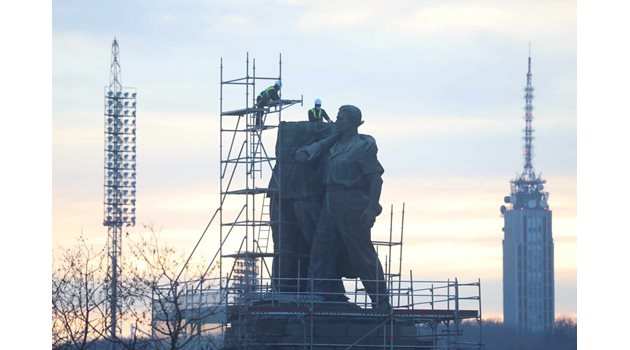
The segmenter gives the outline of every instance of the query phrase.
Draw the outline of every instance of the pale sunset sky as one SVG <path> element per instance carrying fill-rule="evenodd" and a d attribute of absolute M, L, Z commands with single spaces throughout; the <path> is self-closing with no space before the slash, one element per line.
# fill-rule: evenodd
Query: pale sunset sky
<path fill-rule="evenodd" d="M 483 315 L 489 318 L 502 318 L 502 219 L 499 210 L 504 195 L 509 195 L 509 181 L 522 171 L 524 91 L 529 41 L 531 46 L 534 94 L 534 168 L 546 178 L 552 211 L 555 252 L 556 314 L 575 317 L 577 310 L 577 34 L 575 1 L 298 1 L 121 1 L 93 2 L 60 0 L 52 3 L 52 256 L 68 245 L 82 232 L 94 242 L 105 242 L 107 231 L 102 225 L 103 139 L 103 88 L 108 82 L 112 38 L 119 40 L 123 85 L 138 88 L 138 172 L 137 221 L 163 228 L 162 237 L 184 252 L 190 252 L 218 203 L 218 159 L 219 61 L 223 57 L 225 79 L 243 76 L 247 51 L 257 62 L 257 75 L 277 76 L 278 53 L 282 53 L 284 98 L 304 98 L 305 106 L 293 106 L 282 115 L 284 120 L 304 120 L 315 97 L 323 99 L 323 107 L 333 117 L 341 104 L 354 104 L 362 109 L 365 122 L 359 131 L 374 136 L 379 146 L 379 158 L 385 170 L 381 204 L 387 209 L 394 203 L 397 228 L 401 203 L 406 202 L 404 271 L 413 269 L 415 279 L 439 279 L 482 280 Z M 389 228 L 388 215 L 380 216 L 373 230 L 373 239 L 385 239 Z M 210 257 L 216 251 L 218 238 L 212 237 L 204 248 Z M 130 230 L 131 234 L 142 231 L 140 226 Z"/>
<path fill-rule="evenodd" d="M 375 240 L 387 237 L 389 204 L 396 207 L 394 230 L 398 228 L 401 203 L 406 202 L 404 270 L 414 269 L 414 279 L 481 279 L 484 318 L 502 318 L 501 260 L 502 220 L 498 209 L 509 190 L 509 181 L 522 171 L 523 94 L 529 42 L 532 48 L 534 99 L 534 167 L 547 181 L 553 215 L 557 316 L 580 316 L 579 344 L 585 349 L 615 348 L 619 338 L 601 334 L 623 334 L 629 306 L 623 300 L 628 265 L 627 182 L 629 53 L 627 42 L 629 4 L 610 1 L 475 0 L 319 1 L 282 0 L 256 1 L 77 1 L 59 0 L 3 2 L 0 7 L 3 121 L 1 142 L 2 156 L 4 250 L 0 257 L 5 288 L 0 290 L 12 335 L 4 341 L 19 349 L 27 338 L 31 349 L 49 347 L 51 264 L 82 233 L 97 246 L 105 243 L 107 232 L 103 225 L 103 88 L 108 82 L 112 39 L 120 42 L 123 85 L 138 88 L 138 222 L 162 228 L 162 239 L 187 255 L 218 205 L 218 163 L 219 60 L 223 56 L 226 79 L 243 76 L 247 51 L 257 61 L 257 75 L 276 75 L 278 54 L 283 58 L 283 97 L 305 99 L 305 107 L 294 106 L 283 114 L 285 120 L 306 120 L 306 111 L 317 96 L 333 117 L 341 104 L 355 104 L 363 110 L 365 122 L 360 131 L 376 138 L 385 172 L 381 203 L 386 209 L 373 230 Z M 207 257 L 215 253 L 218 240 L 214 231 L 201 250 Z M 130 240 L 146 232 L 140 225 L 130 231 Z"/>
<path fill-rule="evenodd" d="M 219 60 L 224 57 L 226 78 L 242 77 L 246 52 L 257 61 L 258 74 L 276 75 L 278 54 L 283 56 L 283 96 L 291 99 L 304 95 L 305 107 L 294 106 L 284 113 L 284 120 L 304 120 L 313 100 L 318 96 L 331 116 L 342 103 L 361 107 L 366 121 L 360 130 L 377 138 L 380 160 L 386 170 L 381 202 L 386 209 L 373 230 L 375 240 L 387 237 L 389 204 L 396 205 L 396 230 L 402 201 L 407 205 L 404 270 L 414 269 L 414 278 L 482 280 L 483 316 L 496 319 L 502 316 L 501 273 L 502 219 L 498 209 L 509 190 L 509 181 L 522 170 L 523 93 L 529 41 L 532 47 L 535 118 L 534 167 L 547 181 L 553 217 L 557 316 L 580 314 L 579 344 L 585 349 L 615 348 L 626 330 L 622 317 L 630 310 L 623 298 L 628 265 L 627 182 L 629 49 L 627 43 L 629 4 L 604 0 L 555 1 L 459 0 L 337 1 L 270 0 L 266 1 L 178 1 L 156 0 L 96 2 L 57 0 L 4 2 L 0 6 L 3 120 L 1 142 L 2 157 L 4 250 L 0 257 L 5 288 L 0 289 L 6 313 L 11 315 L 11 335 L 5 342 L 22 345 L 27 338 L 32 349 L 49 347 L 51 264 L 82 232 L 96 245 L 105 243 L 107 233 L 102 224 L 103 170 L 103 88 L 108 82 L 112 38 L 120 40 L 123 85 L 138 88 L 138 222 L 162 228 L 162 239 L 187 255 L 218 205 L 218 162 Z M 216 252 L 216 231 L 201 250 L 208 257 Z M 146 232 L 139 226 L 130 231 L 130 239 Z"/>

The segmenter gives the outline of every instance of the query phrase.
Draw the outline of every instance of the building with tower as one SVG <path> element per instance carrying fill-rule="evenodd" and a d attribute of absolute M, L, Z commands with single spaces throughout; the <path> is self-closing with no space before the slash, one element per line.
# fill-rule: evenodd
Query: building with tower
<path fill-rule="evenodd" d="M 527 82 L 525 89 L 525 119 L 526 125 L 524 131 L 524 168 L 522 174 L 511 181 L 511 194 L 503 199 L 506 204 L 500 207 L 504 218 L 503 261 L 503 312 L 505 324 L 525 332 L 545 333 L 553 331 L 554 319 L 554 248 L 552 234 L 552 213 L 548 204 L 549 193 L 544 191 L 545 180 L 539 175 L 535 174 L 532 162 L 533 121 L 533 93 L 530 55 L 528 62 Z"/>

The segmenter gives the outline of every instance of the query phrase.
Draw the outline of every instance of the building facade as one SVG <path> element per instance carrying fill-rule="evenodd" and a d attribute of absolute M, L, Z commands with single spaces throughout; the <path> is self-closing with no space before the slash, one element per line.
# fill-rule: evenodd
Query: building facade
<path fill-rule="evenodd" d="M 533 89 L 531 79 L 531 57 L 528 58 L 525 116 L 526 125 L 525 131 L 524 164 L 523 174 L 511 181 L 511 193 L 503 199 L 506 204 L 500 207 L 504 218 L 503 261 L 503 311 L 505 324 L 524 332 L 547 333 L 552 331 L 555 318 L 554 291 L 554 246 L 552 234 L 552 213 L 548 204 L 549 193 L 544 191 L 545 180 L 534 173 L 532 162 L 532 122 L 533 118 L 532 109 Z"/>

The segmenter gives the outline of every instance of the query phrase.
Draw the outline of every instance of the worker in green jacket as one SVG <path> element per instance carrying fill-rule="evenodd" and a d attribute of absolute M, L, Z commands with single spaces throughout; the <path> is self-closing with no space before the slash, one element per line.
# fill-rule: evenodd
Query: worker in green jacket
<path fill-rule="evenodd" d="M 315 106 L 311 109 L 308 112 L 308 118 L 310 122 L 322 122 L 324 118 L 328 123 L 332 122 L 325 110 L 321 108 L 321 101 L 318 97 L 314 102 Z"/>
<path fill-rule="evenodd" d="M 281 88 L 282 84 L 280 80 L 276 80 L 274 85 L 267 88 L 259 93 L 257 97 L 257 101 L 256 106 L 258 108 L 264 108 L 269 106 L 269 102 L 276 101 L 280 100 L 279 92 Z M 263 113 L 259 112 L 256 116 L 256 126 L 261 127 L 263 124 L 262 117 Z"/>

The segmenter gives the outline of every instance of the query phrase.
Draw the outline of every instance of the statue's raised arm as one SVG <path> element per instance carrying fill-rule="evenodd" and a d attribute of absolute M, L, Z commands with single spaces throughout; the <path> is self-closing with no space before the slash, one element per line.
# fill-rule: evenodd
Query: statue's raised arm
<path fill-rule="evenodd" d="M 339 134 L 335 132 L 331 135 L 319 141 L 303 147 L 296 151 L 296 160 L 301 161 L 299 162 L 311 161 L 315 159 L 320 156 L 323 152 L 327 151 L 337 140 L 339 138 Z"/>

